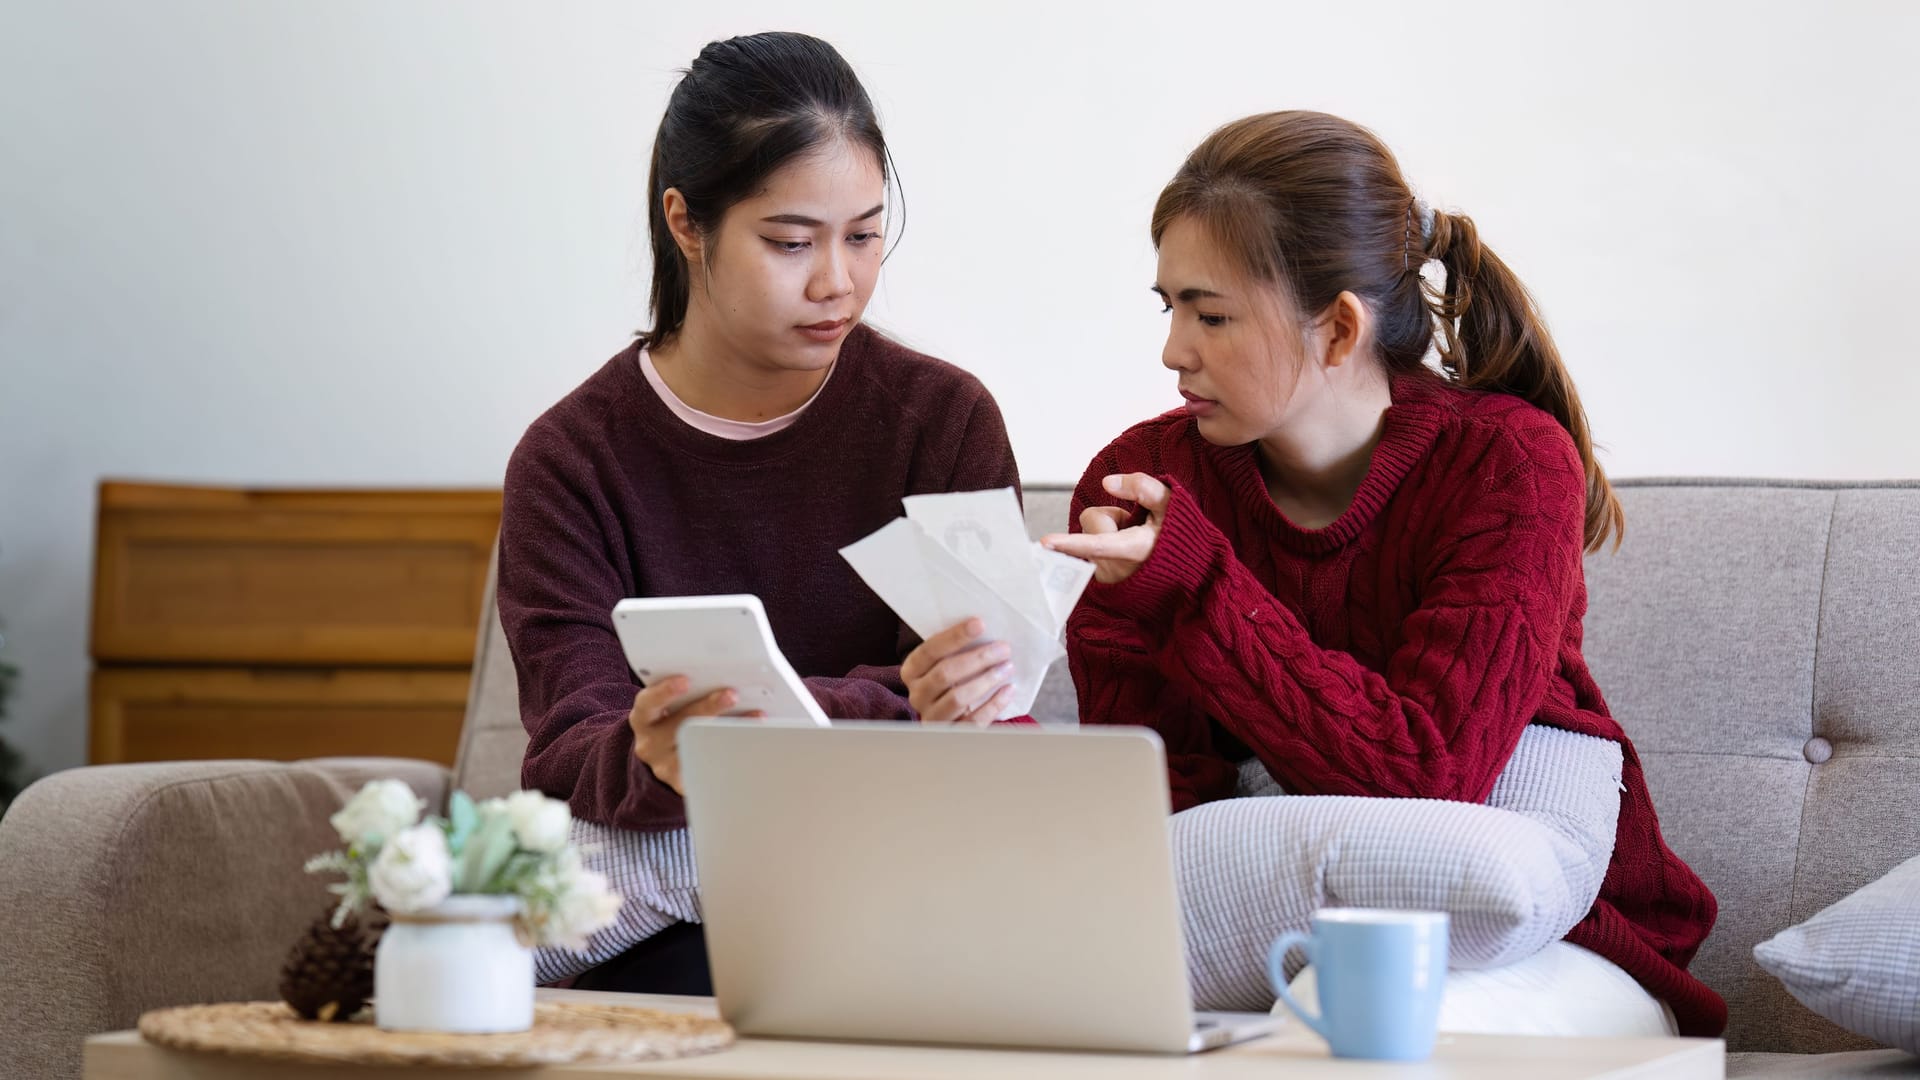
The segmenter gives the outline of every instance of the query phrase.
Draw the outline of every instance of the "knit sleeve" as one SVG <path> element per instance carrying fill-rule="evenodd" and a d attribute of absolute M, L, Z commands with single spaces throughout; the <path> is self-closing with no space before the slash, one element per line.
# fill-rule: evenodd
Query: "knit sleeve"
<path fill-rule="evenodd" d="M 1349 654 L 1316 645 L 1294 612 L 1278 602 L 1235 555 L 1228 539 L 1177 483 L 1154 552 L 1136 573 L 1116 586 L 1090 588 L 1089 604 L 1137 626 L 1158 672 L 1251 749 L 1289 790 L 1301 793 L 1425 797 L 1484 802 L 1525 726 L 1534 719 L 1548 691 L 1560 640 L 1583 584 L 1584 473 L 1569 439 L 1536 442 L 1488 471 L 1448 508 L 1434 556 L 1418 576 L 1419 605 L 1405 620 L 1384 674 L 1368 669 Z"/>
<path fill-rule="evenodd" d="M 1082 724 L 1138 725 L 1153 729 L 1164 742 L 1172 807 L 1175 812 L 1233 794 L 1238 769 L 1213 747 L 1209 719 L 1189 693 L 1157 670 L 1154 646 L 1135 619 L 1093 603 L 1082 602 L 1068 619 L 1067 652 Z M 1078 533 L 1081 510 L 1104 500 L 1099 481 L 1108 473 L 1121 471 L 1109 453 L 1094 461 L 1072 497 L 1069 530 Z"/>
<path fill-rule="evenodd" d="M 568 802 L 575 816 L 590 822 L 640 831 L 661 831 L 685 824 L 682 796 L 657 778 L 633 753 L 633 735 L 627 721 L 638 688 L 612 626 L 611 610 L 631 589 L 615 562 L 616 541 L 608 536 L 612 516 L 598 495 L 590 464 L 553 442 L 551 432 L 531 432 L 510 461 L 505 484 L 499 560 L 498 602 L 503 628 L 516 665 L 522 722 L 530 736 L 522 767 L 522 784 Z"/>
<path fill-rule="evenodd" d="M 825 713 L 832 719 L 869 720 L 910 720 L 915 718 L 907 699 L 907 690 L 900 676 L 900 665 L 896 663 L 888 665 L 859 665 L 842 677 L 806 677 L 803 681 Z M 917 642 L 915 638 L 912 644 L 904 644 L 899 651 L 902 659 Z"/>
<path fill-rule="evenodd" d="M 916 484 L 916 492 L 958 492 L 1013 487 L 1019 490 L 1017 469 L 1002 417 L 992 396 L 976 383 L 977 396 L 961 420 L 948 429 L 937 421 L 928 425 L 929 457 L 952 465 Z M 840 678 L 813 677 L 804 681 L 828 716 L 838 719 L 916 720 L 898 664 L 921 642 L 903 623 L 894 665 L 861 665 Z"/>

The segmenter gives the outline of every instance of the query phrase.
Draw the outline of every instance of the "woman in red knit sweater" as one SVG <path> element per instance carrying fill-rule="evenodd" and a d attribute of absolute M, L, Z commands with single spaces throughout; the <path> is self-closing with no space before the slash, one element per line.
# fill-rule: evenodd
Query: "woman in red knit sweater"
<path fill-rule="evenodd" d="M 1085 723 L 1150 725 L 1165 739 L 1176 812 L 1246 792 L 1250 767 L 1291 793 L 1486 802 L 1528 730 L 1606 745 L 1619 764 L 1617 830 L 1593 904 L 1565 940 L 1669 1009 L 1683 1034 L 1716 1034 L 1725 1024 L 1725 1004 L 1685 970 L 1716 915 L 1712 894 L 1662 840 L 1636 754 L 1610 715 L 1581 655 L 1585 552 L 1597 550 L 1623 529 L 1622 511 L 1597 462 L 1574 386 L 1527 292 L 1462 215 L 1424 209 L 1387 148 L 1362 127 L 1325 114 L 1284 111 L 1226 125 L 1195 150 L 1159 198 L 1151 224 L 1159 271 L 1154 289 L 1172 318 L 1162 361 L 1176 376 L 1186 407 L 1130 428 L 1097 456 L 1074 493 L 1075 533 L 1048 538 L 1052 548 L 1096 561 L 1097 578 L 1069 625 L 1069 655 Z"/>

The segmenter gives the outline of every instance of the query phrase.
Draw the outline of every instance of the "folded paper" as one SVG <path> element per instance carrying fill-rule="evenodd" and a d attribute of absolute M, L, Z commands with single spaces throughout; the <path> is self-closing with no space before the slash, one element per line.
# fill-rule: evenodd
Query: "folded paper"
<path fill-rule="evenodd" d="M 840 552 L 875 593 L 921 638 L 927 638 L 977 616 L 986 628 L 980 641 L 1003 641 L 1010 647 L 1014 695 L 998 720 L 1029 714 L 1049 666 L 1064 655 L 1064 623 L 1093 575 L 1093 564 L 1046 549 L 1029 539 L 1018 500 L 1011 487 L 985 491 L 912 496 L 903 500 L 907 514 Z"/>

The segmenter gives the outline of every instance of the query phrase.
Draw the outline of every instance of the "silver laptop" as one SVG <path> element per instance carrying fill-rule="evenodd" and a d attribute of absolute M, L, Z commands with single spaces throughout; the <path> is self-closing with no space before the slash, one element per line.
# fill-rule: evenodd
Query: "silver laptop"
<path fill-rule="evenodd" d="M 681 729 L 680 749 L 714 985 L 721 1014 L 744 1035 L 1176 1053 L 1203 1050 L 1266 1034 L 1274 1023 L 1266 1014 L 1197 1014 L 1192 1010 L 1167 825 L 1169 806 L 1162 742 L 1147 730 L 942 729 L 903 724 L 838 724 L 830 728 L 736 721 L 700 721 Z"/>

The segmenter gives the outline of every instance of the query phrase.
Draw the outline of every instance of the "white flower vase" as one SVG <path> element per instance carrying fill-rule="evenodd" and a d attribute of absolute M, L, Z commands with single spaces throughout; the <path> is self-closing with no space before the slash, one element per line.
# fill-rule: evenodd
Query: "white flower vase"
<path fill-rule="evenodd" d="M 375 956 L 375 1022 L 384 1030 L 460 1033 L 502 1033 L 528 1030 L 532 1023 L 535 986 L 532 949 L 520 941 L 514 924 L 522 905 L 517 895 L 452 895 L 435 906 L 417 912 L 392 915 L 392 923 L 382 935 Z"/>

